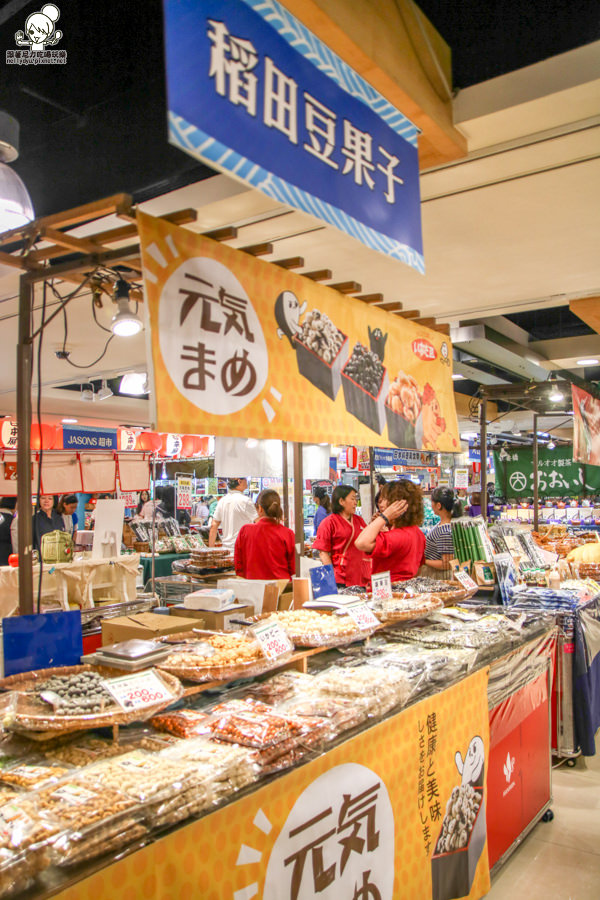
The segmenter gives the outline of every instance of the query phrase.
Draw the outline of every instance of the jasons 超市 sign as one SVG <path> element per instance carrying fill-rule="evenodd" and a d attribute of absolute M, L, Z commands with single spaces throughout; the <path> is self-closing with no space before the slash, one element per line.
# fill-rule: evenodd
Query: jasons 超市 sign
<path fill-rule="evenodd" d="M 186 432 L 198 427 L 207 434 L 302 441 L 387 446 L 434 451 L 458 451 L 459 443 L 451 370 L 451 345 L 444 335 L 370 306 L 296 274 L 141 212 L 138 217 L 150 319 L 157 425 L 162 432 Z"/>
<path fill-rule="evenodd" d="M 489 758 L 487 670 L 482 670 L 453 686 L 394 715 L 253 792 L 151 844 L 92 877 L 75 888 L 79 894 L 60 894 L 57 900 L 102 897 L 101 879 L 110 878 L 112 900 L 139 895 L 142 883 L 146 900 L 162 900 L 166 883 L 171 897 L 194 896 L 219 900 L 392 900 L 405 897 L 411 900 L 478 900 L 490 890 L 486 819 L 486 781 Z"/>
<path fill-rule="evenodd" d="M 366 244 L 423 272 L 417 139 L 418 129 L 369 84 L 275 0 L 164 0 L 166 55 L 170 141 L 188 153 L 241 180 L 276 200 L 319 218 Z"/>
<path fill-rule="evenodd" d="M 600 491 L 600 466 L 584 465 L 573 461 L 573 452 L 571 446 L 557 447 L 552 450 L 540 445 L 538 463 L 538 483 L 540 494 L 547 497 L 578 496 L 587 491 L 594 493 Z M 507 497 L 524 499 L 533 496 L 533 453 L 531 448 L 512 448 L 494 452 L 494 464 L 496 483 L 498 492 Z"/>

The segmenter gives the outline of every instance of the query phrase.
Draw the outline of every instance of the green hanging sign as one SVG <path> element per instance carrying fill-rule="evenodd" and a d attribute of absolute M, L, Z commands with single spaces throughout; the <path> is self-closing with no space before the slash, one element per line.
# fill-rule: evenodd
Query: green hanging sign
<path fill-rule="evenodd" d="M 540 445 L 538 463 L 538 484 L 540 496 L 549 498 L 600 493 L 600 467 L 581 464 L 573 460 L 573 450 L 571 445 L 549 449 L 544 445 Z M 496 490 L 505 498 L 523 499 L 533 497 L 533 448 L 513 448 L 494 451 L 494 459 Z"/>

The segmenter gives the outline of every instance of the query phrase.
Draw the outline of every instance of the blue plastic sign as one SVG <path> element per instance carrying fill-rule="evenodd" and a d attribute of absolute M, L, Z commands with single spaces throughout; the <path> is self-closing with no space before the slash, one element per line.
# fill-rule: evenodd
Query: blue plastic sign
<path fill-rule="evenodd" d="M 318 217 L 368 246 L 424 272 L 421 228 L 417 128 L 371 86 L 275 0 L 164 0 L 169 124 L 169 139 L 173 144 L 219 170 L 232 175 L 278 201 Z"/>
<path fill-rule="evenodd" d="M 73 610 L 9 617 L 2 620 L 3 637 L 4 669 L 5 676 L 46 668 L 79 665 L 82 654 L 82 630 L 80 610 Z"/>
<path fill-rule="evenodd" d="M 374 457 L 375 467 L 379 469 L 387 469 L 396 466 L 433 467 L 438 466 L 438 454 L 432 451 L 410 450 L 406 450 L 387 448 L 374 448 Z"/>
<path fill-rule="evenodd" d="M 118 449 L 117 440 L 117 431 L 113 429 L 105 429 L 81 427 L 63 426 L 63 449 L 87 450 L 91 449 L 96 450 Z"/>

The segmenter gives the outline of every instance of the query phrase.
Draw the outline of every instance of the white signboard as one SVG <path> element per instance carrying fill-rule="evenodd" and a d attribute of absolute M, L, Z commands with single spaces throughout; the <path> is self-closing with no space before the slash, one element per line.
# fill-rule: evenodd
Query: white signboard
<path fill-rule="evenodd" d="M 104 681 L 103 684 L 106 689 L 123 709 L 128 710 L 139 709 L 161 703 L 171 702 L 174 698 L 173 694 L 154 670 L 150 669 L 113 679 Z"/>

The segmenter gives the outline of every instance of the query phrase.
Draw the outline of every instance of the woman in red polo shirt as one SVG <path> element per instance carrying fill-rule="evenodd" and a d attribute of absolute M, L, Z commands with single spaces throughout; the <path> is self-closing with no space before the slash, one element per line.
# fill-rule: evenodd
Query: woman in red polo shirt
<path fill-rule="evenodd" d="M 235 542 L 234 561 L 236 575 L 250 579 L 290 579 L 295 573 L 295 541 L 294 532 L 281 524 L 283 516 L 279 494 L 275 491 L 267 489 L 260 493 L 256 502 L 258 517 L 255 523 L 243 525 Z"/>
<path fill-rule="evenodd" d="M 348 485 L 339 485 L 334 489 L 332 497 L 332 514 L 322 521 L 318 529 L 316 539 L 313 544 L 313 549 L 320 551 L 320 558 L 323 565 L 333 564 L 337 586 L 366 585 L 370 577 L 368 559 L 363 552 L 355 546 L 356 540 L 365 526 L 364 520 L 356 514 L 357 496 L 356 490 Z"/>
<path fill-rule="evenodd" d="M 356 539 L 356 548 L 371 555 L 373 574 L 384 571 L 390 571 L 392 582 L 406 581 L 414 577 L 424 562 L 425 537 L 420 528 L 424 518 L 421 488 L 406 479 L 385 484 L 380 503 L 381 511 Z"/>

